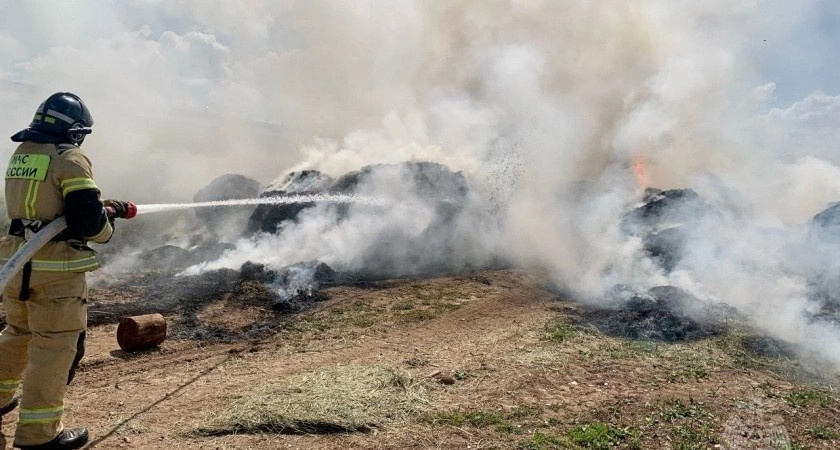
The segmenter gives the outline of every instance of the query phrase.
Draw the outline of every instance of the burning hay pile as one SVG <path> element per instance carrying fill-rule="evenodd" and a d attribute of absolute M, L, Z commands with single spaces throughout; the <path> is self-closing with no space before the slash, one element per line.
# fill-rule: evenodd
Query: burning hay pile
<path fill-rule="evenodd" d="M 192 237 L 142 252 L 137 259 L 146 272 L 127 281 L 98 287 L 105 290 L 118 288 L 130 294 L 124 300 L 102 302 L 94 295 L 92 324 L 112 321 L 123 315 L 159 312 L 179 315 L 173 330 L 176 337 L 218 340 L 246 339 L 270 332 L 284 315 L 300 311 L 327 298 L 321 288 L 381 279 L 455 274 L 465 271 L 514 264 L 506 246 L 491 247 L 488 235 L 476 235 L 504 226 L 503 209 L 482 209 L 479 193 L 473 191 L 462 174 L 435 163 L 409 162 L 397 164 L 372 165 L 336 178 L 312 170 L 292 172 L 267 187 L 261 196 L 287 196 L 305 194 L 332 194 L 372 196 L 392 195 L 386 208 L 349 204 L 300 203 L 285 205 L 262 205 L 252 209 L 247 217 L 238 211 L 239 231 L 237 241 L 227 243 Z M 707 265 L 714 254 L 730 255 L 733 240 L 713 239 L 719 230 L 733 230 L 729 206 L 706 200 L 692 189 L 647 189 L 636 202 L 615 219 L 622 243 L 636 243 L 635 264 L 647 271 L 642 277 L 604 286 L 606 293 L 603 297 L 582 299 L 594 306 L 581 315 L 581 322 L 612 336 L 670 342 L 697 340 L 726 332 L 729 319 L 753 317 L 752 305 L 744 305 L 723 296 L 708 296 L 700 290 L 692 290 L 693 277 L 716 267 Z M 840 280 L 828 252 L 823 261 L 809 271 L 810 298 L 820 305 L 804 320 L 836 327 Z M 813 219 L 807 239 L 783 248 L 796 256 L 831 246 L 833 230 L 840 228 L 839 207 L 833 206 Z M 244 305 L 257 311 L 250 322 L 224 326 L 207 319 L 209 310 L 216 307 L 216 317 L 235 305 Z M 797 242 L 792 232 L 784 236 L 784 241 Z M 249 184 L 229 176 L 211 185 L 233 180 Z"/>
<path fill-rule="evenodd" d="M 435 163 L 408 162 L 400 164 L 368 166 L 334 180 L 316 171 L 294 172 L 267 187 L 262 196 L 283 196 L 307 193 L 331 193 L 351 196 L 369 194 L 384 182 L 401 185 L 405 200 L 417 203 L 394 206 L 402 216 L 410 215 L 412 226 L 388 225 L 367 238 L 360 237 L 352 254 L 353 264 L 340 263 L 338 272 L 322 261 L 312 260 L 282 264 L 246 260 L 235 270 L 208 265 L 243 247 L 257 246 L 266 249 L 276 246 L 282 251 L 302 244 L 293 234 L 305 230 L 310 222 L 323 223 L 325 233 L 364 232 L 379 220 L 383 211 L 351 205 L 328 205 L 309 203 L 257 206 L 248 216 L 237 243 L 227 243 L 197 235 L 187 236 L 139 253 L 128 267 L 139 272 L 129 275 L 123 274 L 116 281 L 102 280 L 93 291 L 92 324 L 116 321 L 121 316 L 156 312 L 179 315 L 173 328 L 175 337 L 221 340 L 245 339 L 267 331 L 275 316 L 298 311 L 326 298 L 319 290 L 324 287 L 392 277 L 456 273 L 469 267 L 472 258 L 463 254 L 459 245 L 468 229 L 460 222 L 470 191 L 464 176 Z M 209 325 L 201 318 L 210 303 L 248 305 L 260 310 L 256 321 L 233 330 Z M 246 178 L 227 175 L 216 180 L 200 192 L 205 199 L 222 199 L 230 196 L 218 186 L 248 189 L 250 184 Z M 226 226 L 236 220 L 245 221 L 239 210 L 233 216 L 205 221 L 203 227 Z M 227 214 L 227 209 L 213 210 L 217 214 Z M 217 239 L 223 233 L 212 233 Z"/>

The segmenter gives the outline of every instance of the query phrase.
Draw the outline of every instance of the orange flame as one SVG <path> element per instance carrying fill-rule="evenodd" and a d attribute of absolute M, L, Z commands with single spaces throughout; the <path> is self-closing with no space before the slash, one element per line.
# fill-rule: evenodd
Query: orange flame
<path fill-rule="evenodd" d="M 639 154 L 634 156 L 632 162 L 632 171 L 635 177 L 638 186 L 641 190 L 649 186 L 649 181 L 647 171 L 647 158 L 643 154 Z"/>

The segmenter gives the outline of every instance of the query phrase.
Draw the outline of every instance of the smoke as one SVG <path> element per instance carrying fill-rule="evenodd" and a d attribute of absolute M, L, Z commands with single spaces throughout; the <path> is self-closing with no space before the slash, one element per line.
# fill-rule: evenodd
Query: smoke
<path fill-rule="evenodd" d="M 442 260 L 453 270 L 485 266 L 501 259 L 515 265 L 542 268 L 582 297 L 596 302 L 617 283 L 642 288 L 670 283 L 700 298 L 732 305 L 773 335 L 801 344 L 838 366 L 840 359 L 837 330 L 809 320 L 818 306 L 807 296 L 809 278 L 820 265 L 809 253 L 800 225 L 840 195 L 840 158 L 837 153 L 840 95 L 831 70 L 807 61 L 830 59 L 831 26 L 812 27 L 821 18 L 838 18 L 838 5 L 823 1 L 792 3 L 773 0 L 681 2 L 661 0 L 618 0 L 602 2 L 510 0 L 434 2 L 347 1 L 157 2 L 152 1 L 48 3 L 0 1 L 0 91 L 2 132 L 10 134 L 25 125 L 36 105 L 53 90 L 70 89 L 88 100 L 98 124 L 86 145 L 105 195 L 152 203 L 188 200 L 196 190 L 222 173 L 239 172 L 265 183 L 291 170 L 316 169 L 335 177 L 367 165 L 432 160 L 464 174 L 472 190 L 441 239 L 429 232 L 441 218 L 438 202 L 406 187 L 399 169 L 388 169 L 360 185 L 361 194 L 418 206 L 374 211 L 365 206 L 311 208 L 279 232 L 242 241 L 222 258 L 198 268 L 235 267 L 248 259 L 277 267 L 317 259 L 345 270 L 362 270 L 377 261 L 407 275 Z M 620 218 L 641 193 L 631 168 L 633 160 L 644 160 L 646 176 L 653 187 L 691 187 L 723 213 L 697 226 L 680 265 L 667 274 L 644 254 L 642 243 L 621 233 Z M 779 61 L 793 48 L 798 55 L 788 68 Z M 811 69 L 800 82 L 796 62 Z M 800 49 L 795 42 L 824 43 Z"/>

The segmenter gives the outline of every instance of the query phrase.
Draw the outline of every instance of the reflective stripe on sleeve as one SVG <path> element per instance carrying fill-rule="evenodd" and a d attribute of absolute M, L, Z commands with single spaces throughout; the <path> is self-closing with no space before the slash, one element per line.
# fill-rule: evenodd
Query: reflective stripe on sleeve
<path fill-rule="evenodd" d="M 103 227 L 99 233 L 92 237 L 88 237 L 88 239 L 95 242 L 104 239 L 108 234 L 111 230 L 111 227 L 108 221 L 106 220 L 104 225 L 103 226 Z"/>
<path fill-rule="evenodd" d="M 79 177 L 77 178 L 71 178 L 63 180 L 61 182 L 62 195 L 66 197 L 66 195 L 70 193 L 78 190 L 87 189 L 98 189 L 93 179 L 86 177 Z"/>
<path fill-rule="evenodd" d="M 64 409 L 63 405 L 58 407 L 35 409 L 21 409 L 19 413 L 19 423 L 20 425 L 49 423 L 61 420 Z"/>
<path fill-rule="evenodd" d="M 0 393 L 12 393 L 16 391 L 19 384 L 21 380 L 0 380 Z"/>

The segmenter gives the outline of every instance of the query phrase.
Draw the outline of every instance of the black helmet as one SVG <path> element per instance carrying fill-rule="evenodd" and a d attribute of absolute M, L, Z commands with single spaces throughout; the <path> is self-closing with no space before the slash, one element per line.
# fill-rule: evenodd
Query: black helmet
<path fill-rule="evenodd" d="M 50 96 L 39 106 L 29 127 L 29 130 L 64 139 L 77 145 L 81 144 L 87 134 L 92 132 L 91 128 L 94 122 L 88 109 L 84 103 L 77 95 L 66 92 L 59 92 Z"/>

